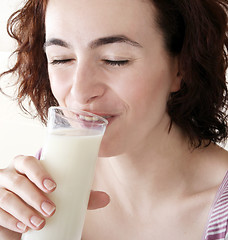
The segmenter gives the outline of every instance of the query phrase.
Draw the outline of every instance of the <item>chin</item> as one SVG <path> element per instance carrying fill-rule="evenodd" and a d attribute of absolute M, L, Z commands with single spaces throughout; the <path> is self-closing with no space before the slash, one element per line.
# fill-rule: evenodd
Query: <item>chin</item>
<path fill-rule="evenodd" d="M 101 147 L 99 151 L 98 157 L 102 158 L 106 158 L 113 157 L 117 155 L 118 154 L 114 153 L 116 152 L 108 148 L 104 149 Z"/>
<path fill-rule="evenodd" d="M 123 135 L 121 131 L 120 130 L 116 130 L 116 128 L 112 129 L 111 130 L 110 126 L 107 128 L 102 140 L 99 151 L 99 157 L 112 157 L 117 156 L 123 154 L 126 150 L 126 142 L 122 135 Z"/>
<path fill-rule="evenodd" d="M 113 157 L 123 154 L 123 149 L 120 149 L 120 147 L 114 145 L 113 142 L 106 144 L 103 142 L 102 141 L 99 152 L 98 157 L 105 158 Z"/>

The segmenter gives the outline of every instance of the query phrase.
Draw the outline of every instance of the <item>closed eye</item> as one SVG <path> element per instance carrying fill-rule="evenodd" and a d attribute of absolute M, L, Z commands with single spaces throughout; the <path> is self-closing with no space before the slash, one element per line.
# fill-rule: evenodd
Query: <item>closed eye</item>
<path fill-rule="evenodd" d="M 50 64 L 55 65 L 60 64 L 64 64 L 72 61 L 74 59 L 60 59 L 62 60 L 58 59 L 60 60 L 56 59 L 58 60 L 54 60 L 50 62 Z"/>
<path fill-rule="evenodd" d="M 116 61 L 112 60 L 105 60 L 107 59 L 103 60 L 104 63 L 108 65 L 115 66 L 121 66 L 125 65 L 129 63 L 129 60 L 120 60 Z"/>

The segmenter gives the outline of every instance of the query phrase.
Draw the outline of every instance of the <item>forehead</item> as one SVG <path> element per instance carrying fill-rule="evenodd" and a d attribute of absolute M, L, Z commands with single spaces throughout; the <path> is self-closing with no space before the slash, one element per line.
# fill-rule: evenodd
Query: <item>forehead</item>
<path fill-rule="evenodd" d="M 68 37 L 70 37 L 76 34 L 83 37 L 85 32 L 92 37 L 99 37 L 97 36 L 91 36 L 97 34 L 101 35 L 120 34 L 132 33 L 133 34 L 141 34 L 143 30 L 147 31 L 146 28 L 150 28 L 153 26 L 155 10 L 149 0 L 77 0 L 49 0 L 49 1 L 46 13 L 46 35 L 63 34 Z"/>

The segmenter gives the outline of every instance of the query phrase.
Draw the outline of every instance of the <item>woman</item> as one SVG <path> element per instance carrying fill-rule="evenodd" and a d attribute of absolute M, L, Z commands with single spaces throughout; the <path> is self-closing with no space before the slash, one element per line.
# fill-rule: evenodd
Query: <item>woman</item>
<path fill-rule="evenodd" d="M 100 158 L 97 166 L 93 189 L 103 192 L 92 192 L 89 208 L 104 207 L 87 213 L 82 239 L 87 240 L 146 239 L 165 239 L 206 240 L 225 239 L 227 228 L 228 210 L 221 211 L 226 205 L 224 198 L 227 188 L 228 153 L 216 144 L 227 139 L 227 127 L 226 123 L 227 93 L 225 74 L 227 66 L 227 0 L 171 0 L 95 0 L 91 1 L 87 0 L 27 0 L 26 5 L 11 17 L 8 28 L 11 36 L 18 41 L 17 63 L 8 73 L 18 73 L 18 99 L 20 106 L 27 97 L 35 106 L 41 121 L 46 121 L 48 107 L 56 105 L 78 108 L 92 112 L 107 118 L 109 122 L 100 150 Z M 56 186 L 53 179 L 41 166 L 37 158 L 20 156 L 15 158 L 11 166 L 1 171 L 0 178 L 1 187 L 0 214 L 1 233 L 5 239 L 20 239 L 20 234 L 30 228 L 40 230 L 45 224 L 45 217 L 51 217 L 55 210 L 55 206 L 44 193 L 53 192 Z"/>

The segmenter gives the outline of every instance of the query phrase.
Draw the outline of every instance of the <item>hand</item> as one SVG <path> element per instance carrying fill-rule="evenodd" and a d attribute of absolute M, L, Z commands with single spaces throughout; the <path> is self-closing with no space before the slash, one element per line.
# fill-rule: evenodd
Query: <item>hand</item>
<path fill-rule="evenodd" d="M 47 196 L 47 194 L 55 190 L 56 184 L 52 178 L 43 167 L 40 161 L 33 157 L 18 156 L 8 168 L 0 170 L 0 237 L 4 235 L 4 238 L 0 238 L 6 240 L 19 240 L 22 233 L 26 232 L 29 228 L 37 230 L 42 229 L 45 224 L 45 218 L 53 215 L 55 211 L 55 205 Z M 105 207 L 109 202 L 109 196 L 103 192 L 92 191 L 90 197 L 88 209 L 95 209 Z"/>
<path fill-rule="evenodd" d="M 1 233 L 3 233 L 5 227 L 5 234 L 7 234 L 7 229 L 18 233 L 26 232 L 29 228 L 39 230 L 45 225 L 45 217 L 49 217 L 54 214 L 55 208 L 55 204 L 49 199 L 45 193 L 49 193 L 55 190 L 56 185 L 51 177 L 42 166 L 40 161 L 33 157 L 17 156 L 8 168 L 0 170 L 0 219 Z"/>

